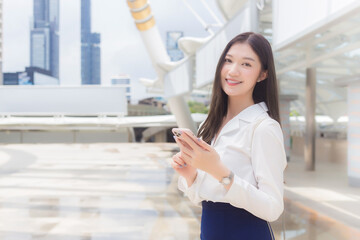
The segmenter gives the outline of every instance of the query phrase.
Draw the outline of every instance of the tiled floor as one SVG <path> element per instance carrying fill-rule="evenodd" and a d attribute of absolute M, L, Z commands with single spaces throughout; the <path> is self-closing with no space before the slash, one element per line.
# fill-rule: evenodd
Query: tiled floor
<path fill-rule="evenodd" d="M 176 189 L 177 176 L 170 167 L 169 160 L 176 148 L 176 144 L 128 144 L 21 144 L 0 145 L 0 240 L 25 240 L 29 239 L 68 240 L 125 240 L 130 239 L 168 240 L 172 239 L 187 240 L 199 239 L 200 208 L 193 207 Z M 352 232 L 338 222 L 312 211 L 303 204 L 300 197 L 292 201 L 287 195 L 285 218 L 286 239 L 353 239 L 357 232 Z M 272 223 L 277 239 L 282 239 L 282 217 L 277 222 Z M 289 178 L 289 183 L 293 183 L 294 179 Z M 288 189 L 290 193 L 292 185 Z"/>

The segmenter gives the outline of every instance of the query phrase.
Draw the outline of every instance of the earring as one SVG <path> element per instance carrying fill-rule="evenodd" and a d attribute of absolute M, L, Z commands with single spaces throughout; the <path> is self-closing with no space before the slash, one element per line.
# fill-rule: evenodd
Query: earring
<path fill-rule="evenodd" d="M 257 80 L 257 82 L 260 82 L 260 80 Z"/>

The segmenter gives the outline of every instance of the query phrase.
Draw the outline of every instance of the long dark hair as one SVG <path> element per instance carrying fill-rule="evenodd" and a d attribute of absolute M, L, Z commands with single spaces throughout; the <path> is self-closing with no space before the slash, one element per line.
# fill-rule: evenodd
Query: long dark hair
<path fill-rule="evenodd" d="M 223 90 L 221 84 L 221 71 L 225 61 L 225 57 L 232 45 L 236 43 L 247 43 L 257 55 L 261 62 L 261 71 L 267 71 L 267 78 L 262 81 L 256 83 L 252 96 L 255 104 L 263 101 L 267 104 L 269 116 L 281 124 L 280 122 L 278 98 L 278 92 L 275 69 L 272 51 L 270 43 L 261 35 L 253 32 L 245 32 L 234 37 L 226 46 L 218 62 L 215 74 L 215 78 L 213 83 L 212 96 L 208 117 L 207 118 L 198 131 L 198 137 L 202 137 L 203 140 L 209 144 L 217 132 L 218 132 L 224 117 L 226 116 L 228 108 L 228 96 Z"/>

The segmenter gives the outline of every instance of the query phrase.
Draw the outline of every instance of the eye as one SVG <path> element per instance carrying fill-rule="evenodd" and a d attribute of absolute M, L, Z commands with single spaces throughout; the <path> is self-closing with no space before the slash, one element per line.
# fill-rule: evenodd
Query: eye
<path fill-rule="evenodd" d="M 225 58 L 224 62 L 228 62 L 231 63 L 232 62 L 229 58 Z"/>
<path fill-rule="evenodd" d="M 247 63 L 243 63 L 243 65 L 247 67 L 251 67 L 251 64 Z"/>

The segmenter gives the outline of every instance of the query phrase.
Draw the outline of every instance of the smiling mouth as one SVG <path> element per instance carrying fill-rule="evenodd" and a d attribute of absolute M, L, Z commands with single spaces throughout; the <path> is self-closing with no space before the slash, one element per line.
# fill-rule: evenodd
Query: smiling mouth
<path fill-rule="evenodd" d="M 225 79 L 228 84 L 234 86 L 232 85 L 236 85 L 241 83 L 243 82 L 238 81 L 234 81 L 229 79 Z"/>

